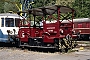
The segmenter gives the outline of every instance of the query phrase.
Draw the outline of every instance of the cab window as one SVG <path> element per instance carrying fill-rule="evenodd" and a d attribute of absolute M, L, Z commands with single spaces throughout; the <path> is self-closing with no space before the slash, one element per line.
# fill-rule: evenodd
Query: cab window
<path fill-rule="evenodd" d="M 4 27 L 4 18 L 1 18 L 2 22 L 1 23 L 1 27 Z"/>
<path fill-rule="evenodd" d="M 12 18 L 5 18 L 5 26 L 8 27 L 14 27 L 14 19 Z"/>
<path fill-rule="evenodd" d="M 82 24 L 78 24 L 78 28 L 82 28 Z"/>
<path fill-rule="evenodd" d="M 16 17 L 15 22 L 15 26 L 18 27 L 19 27 L 20 19 L 17 19 Z"/>

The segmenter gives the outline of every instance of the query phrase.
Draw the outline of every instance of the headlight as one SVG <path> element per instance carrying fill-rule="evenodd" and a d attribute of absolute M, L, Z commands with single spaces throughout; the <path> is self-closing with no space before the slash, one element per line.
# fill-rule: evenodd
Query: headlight
<path fill-rule="evenodd" d="M 63 34 L 64 33 L 62 29 L 60 29 L 60 33 Z"/>
<path fill-rule="evenodd" d="M 75 30 L 73 28 L 72 33 L 75 34 Z"/>
<path fill-rule="evenodd" d="M 81 33 L 81 30 L 78 31 Z"/>

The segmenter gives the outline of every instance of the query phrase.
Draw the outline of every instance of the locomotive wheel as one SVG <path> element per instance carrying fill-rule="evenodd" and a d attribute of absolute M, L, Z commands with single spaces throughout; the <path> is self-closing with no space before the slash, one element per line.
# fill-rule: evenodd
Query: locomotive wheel
<path fill-rule="evenodd" d="M 21 46 L 23 43 L 19 40 L 18 39 L 17 46 L 17 47 L 22 49 L 23 51 L 24 47 L 25 46 Z"/>
<path fill-rule="evenodd" d="M 16 38 L 16 43 L 17 47 L 20 47 L 21 43 L 19 39 L 20 38 Z"/>

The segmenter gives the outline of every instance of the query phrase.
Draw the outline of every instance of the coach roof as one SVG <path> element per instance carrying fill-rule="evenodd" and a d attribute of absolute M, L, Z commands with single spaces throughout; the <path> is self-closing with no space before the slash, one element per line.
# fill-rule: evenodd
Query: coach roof
<path fill-rule="evenodd" d="M 18 18 L 22 19 L 23 18 L 18 15 L 18 14 L 6 13 L 2 13 L 1 12 L 0 17 L 5 18 Z"/>

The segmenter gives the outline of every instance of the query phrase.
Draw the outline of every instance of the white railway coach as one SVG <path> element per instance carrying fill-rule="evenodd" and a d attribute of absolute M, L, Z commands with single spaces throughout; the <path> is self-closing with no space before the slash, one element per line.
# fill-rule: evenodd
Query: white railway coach
<path fill-rule="evenodd" d="M 14 34 L 13 30 L 17 30 L 15 32 L 16 35 L 18 32 L 19 28 L 18 27 L 19 23 L 22 18 L 22 16 L 21 18 L 18 14 L 8 13 L 1 13 L 0 16 L 0 42 L 8 42 L 8 35 L 7 30 L 9 30 L 11 35 L 15 35 Z"/>

